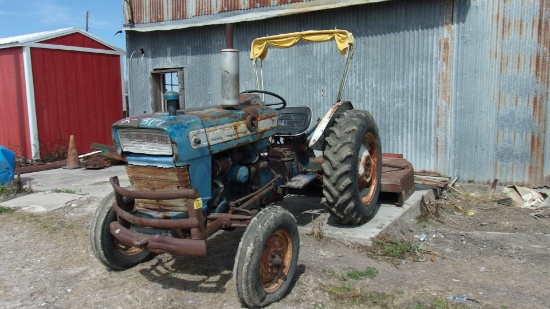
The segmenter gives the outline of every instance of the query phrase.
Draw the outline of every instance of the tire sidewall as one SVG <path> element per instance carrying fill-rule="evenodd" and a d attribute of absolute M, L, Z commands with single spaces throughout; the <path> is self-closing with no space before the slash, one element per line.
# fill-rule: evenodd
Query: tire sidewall
<path fill-rule="evenodd" d="M 366 123 L 367 124 L 361 132 L 355 136 L 355 141 L 356 149 L 354 150 L 355 154 L 355 158 L 359 158 L 361 146 L 363 146 L 363 138 L 369 133 L 373 134 L 375 139 L 378 143 L 378 153 L 373 155 L 378 156 L 378 164 L 377 168 L 378 174 L 378 180 L 379 184 L 375 187 L 375 192 L 369 204 L 365 204 L 361 199 L 359 189 L 358 182 L 356 181 L 353 186 L 354 194 L 354 198 L 357 205 L 361 205 L 360 208 L 361 213 L 366 217 L 370 219 L 375 215 L 380 205 L 378 202 L 378 198 L 381 190 L 381 179 L 382 159 L 381 146 L 378 128 L 373 119 L 369 119 Z M 353 164 L 353 171 L 356 176 L 358 173 L 358 164 Z M 368 113 L 367 118 L 372 118 Z"/>
<path fill-rule="evenodd" d="M 240 281 L 244 280 L 244 287 L 239 287 L 240 283 L 236 282 L 239 297 L 244 304 L 250 307 L 263 307 L 279 300 L 284 297 L 293 281 L 299 254 L 299 235 L 295 219 L 289 212 L 281 208 L 275 207 L 270 207 L 262 211 L 271 212 L 273 208 L 277 212 L 283 213 L 274 220 L 264 221 L 269 216 L 268 212 L 265 216 L 260 212 L 257 217 L 247 228 L 239 246 L 239 250 L 235 267 L 236 281 Z M 261 285 L 259 275 L 260 263 L 264 248 L 271 235 L 280 229 L 284 229 L 289 233 L 292 245 L 292 254 L 289 271 L 286 279 L 278 289 L 272 293 L 267 293 Z M 241 293 L 240 288 L 244 289 Z"/>
<path fill-rule="evenodd" d="M 323 193 L 326 199 L 329 210 L 335 217 L 338 222 L 349 225 L 361 224 L 371 219 L 377 212 L 380 206 L 378 199 L 381 187 L 382 149 L 378 127 L 371 114 L 362 110 L 349 110 L 341 113 L 329 130 L 329 134 L 325 140 L 323 169 L 324 173 L 323 180 L 324 186 Z M 372 134 L 378 146 L 376 153 L 370 154 L 377 157 L 377 182 L 373 189 L 375 190 L 368 204 L 363 203 L 359 190 L 358 173 L 360 151 L 365 137 L 368 133 Z"/>
<path fill-rule="evenodd" d="M 115 246 L 114 239 L 110 231 L 110 224 L 116 220 L 116 213 L 112 207 L 115 201 L 114 193 L 109 193 L 101 202 L 94 214 L 90 228 L 90 236 L 92 248 L 96 257 L 105 265 L 114 270 L 124 270 L 132 267 L 151 258 L 155 255 L 145 250 L 134 255 L 126 255 L 120 252 Z M 131 201 L 125 199 L 125 203 L 129 203 Z"/>

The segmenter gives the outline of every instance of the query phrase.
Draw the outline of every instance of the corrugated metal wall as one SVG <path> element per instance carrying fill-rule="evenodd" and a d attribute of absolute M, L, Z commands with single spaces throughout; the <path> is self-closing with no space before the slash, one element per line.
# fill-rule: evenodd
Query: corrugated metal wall
<path fill-rule="evenodd" d="M 489 1 L 456 1 L 456 16 L 465 16 L 465 21 L 455 23 L 455 63 L 453 81 L 453 134 L 449 151 L 450 173 L 462 176 L 462 180 L 487 181 L 495 177 L 503 181 L 539 185 L 545 183 L 550 186 L 550 172 L 548 126 L 549 113 L 550 37 L 550 0 L 525 0 L 503 1 Z"/>
<path fill-rule="evenodd" d="M 7 147 L 14 151 L 19 156 L 25 156 L 31 158 L 33 154 L 30 145 L 31 143 L 29 133 L 27 101 L 25 79 L 23 47 L 13 47 L 15 48 L 0 49 L 0 145 Z"/>
<path fill-rule="evenodd" d="M 508 1 L 454 0 L 425 0 L 421 1 L 396 1 L 358 6 L 352 8 L 290 16 L 236 25 L 235 47 L 241 50 L 241 90 L 255 88 L 249 54 L 249 44 L 255 37 L 303 30 L 340 28 L 352 31 L 356 38 L 356 52 L 344 98 L 351 100 L 356 107 L 371 111 L 379 124 L 385 152 L 401 153 L 414 164 L 416 170 L 429 170 L 460 177 L 461 181 L 489 182 L 496 178 L 504 182 L 535 184 L 550 184 L 550 152 L 547 135 L 548 129 L 549 51 L 548 0 L 535 1 L 519 0 Z M 184 67 L 186 107 L 219 103 L 220 81 L 219 50 L 225 46 L 223 25 L 180 30 L 143 33 L 127 31 L 127 43 L 131 114 L 151 113 L 150 72 L 155 68 Z M 333 43 L 302 44 L 290 50 L 270 50 L 263 69 L 266 80 L 266 89 L 281 94 L 292 105 L 307 105 L 313 108 L 315 118 L 320 118 L 334 102 L 344 62 Z"/>
<path fill-rule="evenodd" d="M 95 150 L 89 147 L 93 143 L 112 144 L 111 125 L 122 118 L 120 56 L 103 54 L 49 49 L 34 48 L 30 51 L 32 55 L 34 84 L 36 103 L 36 115 L 39 133 L 41 158 L 45 158 L 68 145 L 70 135 L 74 135 L 79 153 L 85 153 Z"/>
<path fill-rule="evenodd" d="M 268 8 L 282 6 L 289 6 L 306 2 L 314 2 L 325 5 L 326 1 L 312 0 L 127 0 L 124 7 L 126 15 L 132 24 L 142 24 L 185 19 L 191 18 L 196 16 L 215 15 L 221 13 L 233 11 Z"/>

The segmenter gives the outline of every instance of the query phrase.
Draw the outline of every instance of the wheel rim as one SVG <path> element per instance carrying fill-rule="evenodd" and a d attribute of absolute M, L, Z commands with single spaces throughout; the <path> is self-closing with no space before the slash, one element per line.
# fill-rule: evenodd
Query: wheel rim
<path fill-rule="evenodd" d="M 136 255 L 142 252 L 144 249 L 139 247 L 131 246 L 125 244 L 112 235 L 111 234 L 112 241 L 115 249 L 122 254 L 127 256 L 131 256 Z M 119 223 L 123 226 L 129 229 L 130 223 L 124 220 L 120 219 L 119 218 Z M 129 201 L 123 206 L 127 206 L 129 203 L 133 203 L 133 201 Z M 115 217 L 113 221 L 117 221 L 117 218 L 115 214 Z"/>
<path fill-rule="evenodd" d="M 114 246 L 118 252 L 119 252 L 124 255 L 129 256 L 137 255 L 143 251 L 143 248 L 136 247 L 132 246 L 129 246 L 121 242 L 117 239 L 115 237 L 111 237 L 113 238 Z"/>
<path fill-rule="evenodd" d="M 259 277 L 262 288 L 268 293 L 274 293 L 285 281 L 290 268 L 292 257 L 292 243 L 290 235 L 285 229 L 279 229 L 269 238 L 263 250 L 260 262 Z"/>
<path fill-rule="evenodd" d="M 358 189 L 361 200 L 364 204 L 369 204 L 373 200 L 376 190 L 376 188 L 380 180 L 379 177 L 379 147 L 373 134 L 369 133 L 365 135 L 359 150 L 358 163 Z"/>

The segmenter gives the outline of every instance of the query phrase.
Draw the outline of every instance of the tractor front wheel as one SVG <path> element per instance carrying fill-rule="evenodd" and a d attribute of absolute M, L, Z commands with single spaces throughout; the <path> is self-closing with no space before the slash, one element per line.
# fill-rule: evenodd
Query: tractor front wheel
<path fill-rule="evenodd" d="M 129 246 L 118 241 L 110 232 L 110 224 L 117 220 L 117 215 L 112 206 L 115 202 L 114 191 L 103 199 L 93 215 L 90 230 L 90 239 L 92 250 L 97 259 L 102 262 L 105 266 L 115 270 L 124 270 L 130 268 L 155 256 L 155 254 L 138 247 Z M 130 205 L 135 201 L 131 199 L 124 199 L 124 205 L 119 205 L 123 208 Z M 129 224 L 120 223 L 124 226 Z"/>
<path fill-rule="evenodd" d="M 239 299 L 242 304 L 251 308 L 263 307 L 280 300 L 286 293 L 290 286 L 295 273 L 299 250 L 299 236 L 296 221 L 292 214 L 280 207 L 268 207 L 258 213 L 248 226 L 240 242 L 234 266 L 234 278 Z"/>
<path fill-rule="evenodd" d="M 381 150 L 381 144 L 378 127 L 370 113 L 360 110 L 348 110 L 339 115 L 335 120 L 334 124 L 329 130 L 329 135 L 325 140 L 323 170 L 323 193 L 330 211 L 340 223 L 350 225 L 358 225 L 370 220 L 377 212 L 380 206 L 377 200 L 380 192 L 382 163 Z"/>

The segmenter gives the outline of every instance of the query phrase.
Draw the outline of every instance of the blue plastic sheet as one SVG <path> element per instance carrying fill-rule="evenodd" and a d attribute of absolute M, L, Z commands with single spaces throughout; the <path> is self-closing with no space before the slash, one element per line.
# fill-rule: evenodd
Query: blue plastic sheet
<path fill-rule="evenodd" d="M 0 185 L 4 185 L 14 180 L 15 162 L 15 153 L 8 149 L 3 146 L 0 146 Z"/>

